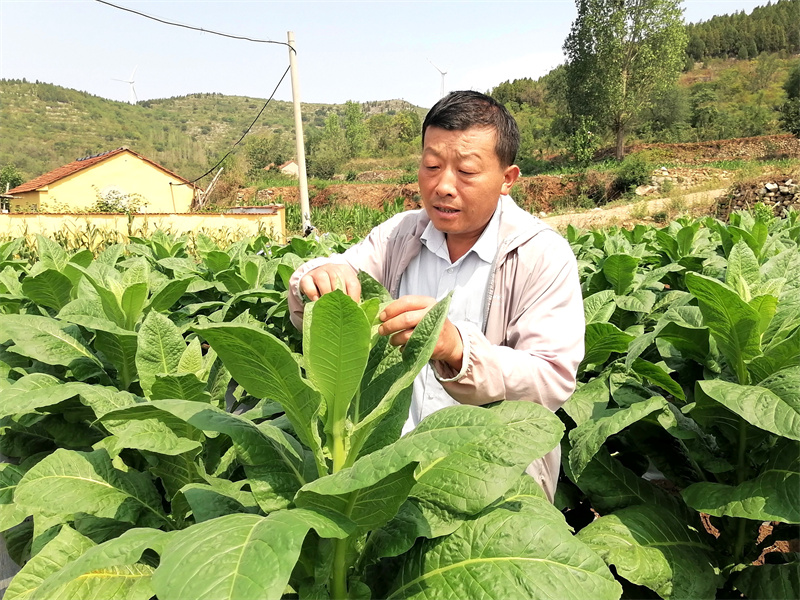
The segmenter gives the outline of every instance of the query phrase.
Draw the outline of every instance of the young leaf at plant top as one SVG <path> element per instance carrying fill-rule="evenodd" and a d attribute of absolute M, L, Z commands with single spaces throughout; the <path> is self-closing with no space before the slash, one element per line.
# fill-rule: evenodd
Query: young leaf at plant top
<path fill-rule="evenodd" d="M 370 323 L 363 311 L 354 301 L 338 289 L 305 306 L 303 326 L 304 334 L 303 344 L 306 374 L 319 391 L 325 404 L 326 421 L 325 430 L 328 440 L 326 444 L 333 457 L 335 471 L 343 466 L 347 455 L 345 435 L 346 419 L 351 402 L 360 385 L 369 355 L 371 332 Z"/>

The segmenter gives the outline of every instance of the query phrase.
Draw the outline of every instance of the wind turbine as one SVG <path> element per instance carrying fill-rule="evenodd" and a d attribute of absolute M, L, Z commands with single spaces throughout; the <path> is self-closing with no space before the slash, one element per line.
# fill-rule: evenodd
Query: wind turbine
<path fill-rule="evenodd" d="M 129 102 L 132 104 L 136 104 L 138 102 L 138 98 L 135 91 L 134 84 L 135 82 L 134 77 L 139 65 L 136 65 L 130 76 L 129 80 L 124 80 L 120 79 L 112 78 L 112 80 L 126 83 L 130 84 L 130 98 Z"/>
<path fill-rule="evenodd" d="M 429 59 L 427 59 L 430 64 L 441 74 L 441 90 L 440 97 L 443 97 L 445 94 L 445 75 L 448 73 L 445 71 L 443 71 L 437 66 Z"/>

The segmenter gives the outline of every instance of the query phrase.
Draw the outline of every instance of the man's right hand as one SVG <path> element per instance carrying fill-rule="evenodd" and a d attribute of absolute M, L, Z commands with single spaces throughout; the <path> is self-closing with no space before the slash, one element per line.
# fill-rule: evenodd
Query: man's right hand
<path fill-rule="evenodd" d="M 312 301 L 336 289 L 343 291 L 355 301 L 360 303 L 361 286 L 355 270 L 347 264 L 327 264 L 311 270 L 300 279 L 299 286 L 299 291 L 304 294 Z"/>

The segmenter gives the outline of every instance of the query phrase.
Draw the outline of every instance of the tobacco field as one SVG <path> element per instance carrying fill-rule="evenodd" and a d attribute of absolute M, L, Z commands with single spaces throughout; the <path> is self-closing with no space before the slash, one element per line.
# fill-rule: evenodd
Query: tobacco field
<path fill-rule="evenodd" d="M 5 599 L 247 600 L 273 598 L 511 599 L 726 598 L 800 598 L 800 555 L 796 550 L 800 517 L 800 217 L 793 211 L 786 220 L 735 212 L 729 221 L 679 219 L 665 227 L 566 232 L 578 260 L 585 305 L 586 350 L 575 395 L 555 414 L 532 402 L 502 402 L 487 407 L 457 406 L 437 412 L 401 438 L 410 400 L 410 384 L 430 357 L 450 299 L 434 306 L 401 351 L 377 334 L 377 315 L 389 298 L 382 286 L 364 276 L 360 304 L 336 290 L 307 307 L 303 331 L 296 331 L 287 317 L 286 289 L 290 275 L 305 259 L 343 250 L 342 239 L 294 239 L 282 247 L 258 236 L 223 248 L 201 234 L 191 242 L 159 233 L 95 251 L 70 251 L 42 236 L 31 251 L 22 239 L 0 243 L 0 452 L 11 460 L 0 465 L 0 527 L 12 558 L 23 567 L 6 590 Z M 554 506 L 524 470 L 558 444 L 562 446 L 562 473 Z M 762 552 L 777 541 L 795 543 L 794 551 Z"/>

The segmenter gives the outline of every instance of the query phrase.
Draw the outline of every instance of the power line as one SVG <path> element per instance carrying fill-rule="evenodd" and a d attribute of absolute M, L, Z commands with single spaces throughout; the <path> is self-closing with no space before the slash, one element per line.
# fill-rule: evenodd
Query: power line
<path fill-rule="evenodd" d="M 233 39 L 259 43 L 282 45 L 287 46 L 290 50 L 296 54 L 296 50 L 289 43 L 272 40 L 266 40 L 224 33 L 184 24 L 169 21 L 128 8 L 114 4 L 105 0 L 95 0 L 96 2 L 164 24 L 168 25 L 220 36 Z M 254 119 L 238 140 L 233 145 L 227 153 L 210 169 L 202 175 L 187 183 L 169 184 L 178 186 L 193 184 L 214 171 L 234 150 L 251 130 L 273 98 L 281 84 L 290 70 L 291 66 L 288 66 L 272 93 Z"/>
<path fill-rule="evenodd" d="M 229 38 L 257 43 L 262 43 L 288 46 L 292 51 L 296 51 L 288 43 L 274 40 L 267 40 L 229 34 L 203 28 L 170 21 L 122 6 L 114 4 L 105 0 L 95 0 L 96 2 L 155 21 L 166 25 L 178 27 Z"/>
<path fill-rule="evenodd" d="M 290 70 L 288 66 L 268 99 L 248 128 L 225 155 L 218 161 L 219 162 L 202 175 L 189 182 L 192 185 L 215 170 L 233 151 L 250 131 L 273 98 L 278 89 L 286 76 Z M 183 184 L 170 184 L 173 185 L 187 185 L 182 183 Z"/>

